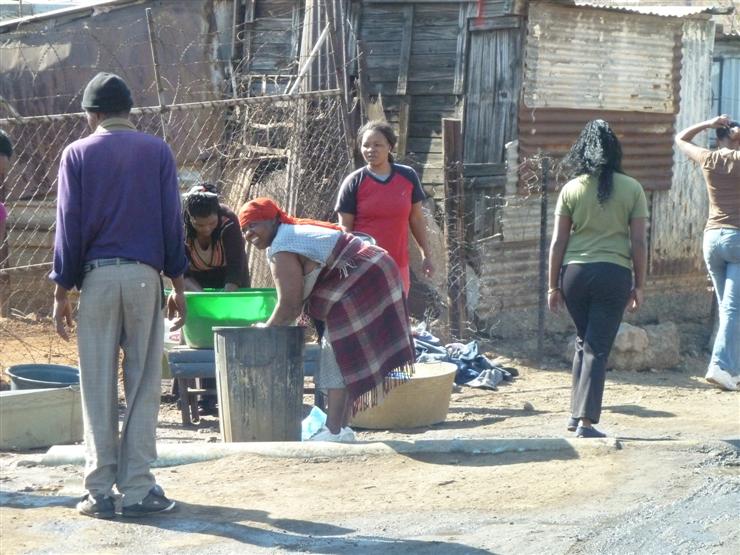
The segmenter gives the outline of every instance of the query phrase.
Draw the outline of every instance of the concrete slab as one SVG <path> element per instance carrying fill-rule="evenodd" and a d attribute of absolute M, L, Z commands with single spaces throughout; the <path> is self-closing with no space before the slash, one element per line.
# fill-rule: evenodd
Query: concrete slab
<path fill-rule="evenodd" d="M 61 443 L 72 443 L 82 440 L 83 434 L 81 399 L 79 386 L 63 388 L 13 390 L 0 392 L 0 449 L 16 449 L 21 450 L 45 447 Z"/>
<path fill-rule="evenodd" d="M 455 453 L 471 455 L 491 455 L 539 451 L 566 452 L 574 457 L 619 449 L 621 444 L 615 438 L 593 439 L 535 438 L 490 438 L 486 439 L 461 439 L 445 440 L 391 441 L 367 443 L 293 442 L 272 442 L 159 444 L 158 451 L 159 456 L 153 467 L 165 467 L 217 459 L 239 454 L 247 454 L 283 458 L 331 458 L 401 454 L 411 455 L 441 453 Z M 40 464 L 51 466 L 60 465 L 84 465 L 84 451 L 82 445 L 54 446 L 42 457 Z"/>

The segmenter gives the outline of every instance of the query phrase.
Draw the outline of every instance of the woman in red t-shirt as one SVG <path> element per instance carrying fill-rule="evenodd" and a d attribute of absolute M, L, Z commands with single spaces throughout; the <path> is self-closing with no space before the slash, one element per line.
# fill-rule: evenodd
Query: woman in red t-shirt
<path fill-rule="evenodd" d="M 409 227 L 422 252 L 422 269 L 426 276 L 433 276 L 434 268 L 430 259 L 422 201 L 426 198 L 417 174 L 411 167 L 395 163 L 391 153 L 397 141 L 396 135 L 390 125 L 381 121 L 370 121 L 360 128 L 357 138 L 361 153 L 367 165 L 351 173 L 342 183 L 335 208 L 339 216 L 339 223 L 346 232 L 356 231 L 371 235 L 380 247 L 386 250 L 398 265 L 404 285 L 404 292 L 408 295 L 410 283 L 408 244 L 408 233 Z"/>

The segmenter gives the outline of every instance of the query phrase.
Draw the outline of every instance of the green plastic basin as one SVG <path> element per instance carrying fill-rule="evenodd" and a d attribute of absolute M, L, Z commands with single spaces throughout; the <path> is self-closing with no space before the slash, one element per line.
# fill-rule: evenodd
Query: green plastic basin
<path fill-rule="evenodd" d="M 213 348 L 213 327 L 224 326 L 246 326 L 259 322 L 264 322 L 270 317 L 277 302 L 277 293 L 275 288 L 261 288 L 257 289 L 243 289 L 233 292 L 226 292 L 207 289 L 202 292 L 185 292 L 187 313 L 186 322 L 183 328 L 183 334 L 186 344 L 192 348 Z"/>

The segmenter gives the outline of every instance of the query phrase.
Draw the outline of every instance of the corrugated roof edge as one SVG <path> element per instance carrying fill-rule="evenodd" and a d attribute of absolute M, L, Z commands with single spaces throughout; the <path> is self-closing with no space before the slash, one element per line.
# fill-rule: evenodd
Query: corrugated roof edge
<path fill-rule="evenodd" d="M 558 4 L 576 7 L 587 7 L 612 11 L 635 13 L 646 15 L 653 15 L 663 17 L 675 17 L 679 18 L 705 14 L 711 15 L 732 14 L 736 9 L 731 5 L 724 6 L 717 2 L 711 2 L 702 6 L 688 6 L 654 5 L 650 6 L 599 0 L 550 0 Z"/>
<path fill-rule="evenodd" d="M 0 33 L 9 30 L 15 30 L 21 25 L 42 21 L 89 11 L 92 13 L 96 10 L 104 9 L 109 7 L 113 8 L 123 5 L 145 2 L 147 0 L 101 0 L 92 3 L 49 11 L 38 14 L 0 21 Z"/>

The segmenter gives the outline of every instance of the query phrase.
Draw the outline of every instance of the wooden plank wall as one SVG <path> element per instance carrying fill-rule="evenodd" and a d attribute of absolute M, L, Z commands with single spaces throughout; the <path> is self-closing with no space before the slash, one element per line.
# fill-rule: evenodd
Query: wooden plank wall
<path fill-rule="evenodd" d="M 516 16 L 498 16 L 494 17 L 471 17 L 468 21 L 468 67 L 466 81 L 465 134 L 465 173 L 468 183 L 468 212 L 471 223 L 468 236 L 470 240 L 493 236 L 501 232 L 500 213 L 506 184 L 505 145 L 517 137 L 517 114 L 522 75 L 522 47 L 524 26 L 521 18 Z"/>
<path fill-rule="evenodd" d="M 366 48 L 369 91 L 370 95 L 381 95 L 387 119 L 399 131 L 398 159 L 416 168 L 428 193 L 438 198 L 442 196 L 443 175 L 441 118 L 462 118 L 463 105 L 465 24 L 469 4 L 465 2 L 381 2 L 364 2 L 360 5 L 359 36 Z"/>
<path fill-rule="evenodd" d="M 242 72 L 252 74 L 252 91 L 256 94 L 281 94 L 287 80 L 276 77 L 278 76 L 297 73 L 296 63 L 302 23 L 303 3 L 296 0 L 272 0 L 266 1 L 248 0 L 243 34 L 244 50 L 246 65 Z M 260 75 L 275 76 L 265 80 L 266 90 L 253 89 L 257 85 L 255 77 Z"/>

